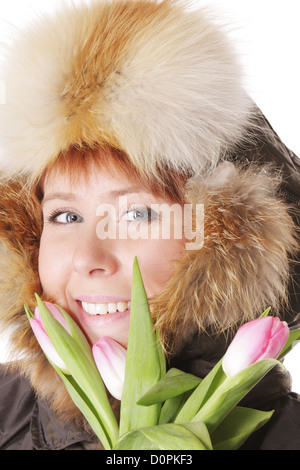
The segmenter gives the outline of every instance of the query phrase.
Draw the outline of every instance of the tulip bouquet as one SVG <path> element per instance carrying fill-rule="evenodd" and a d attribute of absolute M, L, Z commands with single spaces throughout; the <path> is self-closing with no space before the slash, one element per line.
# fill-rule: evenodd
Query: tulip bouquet
<path fill-rule="evenodd" d="M 204 379 L 199 378 L 174 368 L 167 370 L 165 357 L 157 334 L 154 329 L 150 310 L 137 260 L 134 260 L 129 337 L 127 350 L 110 338 L 102 338 L 91 348 L 80 328 L 64 310 L 54 304 L 44 303 L 36 295 L 38 305 L 34 314 L 25 306 L 26 312 L 36 337 L 49 360 L 63 381 L 71 397 L 107 450 L 193 450 L 238 449 L 253 432 L 265 424 L 271 417 L 273 412 L 264 412 L 239 406 L 239 402 L 268 371 L 283 357 L 300 339 L 300 330 L 290 331 L 286 323 L 268 315 L 270 309 L 266 310 L 261 317 L 241 326 L 224 356 Z M 106 388 L 120 401 L 120 420 L 118 424 L 109 403 Z"/>

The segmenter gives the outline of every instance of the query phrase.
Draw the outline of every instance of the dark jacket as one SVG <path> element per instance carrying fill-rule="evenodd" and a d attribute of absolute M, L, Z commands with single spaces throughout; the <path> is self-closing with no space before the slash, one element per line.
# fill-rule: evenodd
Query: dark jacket
<path fill-rule="evenodd" d="M 98 440 L 92 432 L 80 429 L 73 423 L 69 421 L 60 420 L 46 403 L 36 397 L 28 381 L 17 373 L 5 373 L 3 366 L 0 370 L 0 450 L 83 450 L 98 449 L 99 445 Z"/>
<path fill-rule="evenodd" d="M 0 450 L 97 450 L 102 449 L 95 435 L 87 430 L 79 428 L 74 422 L 62 420 L 57 416 L 45 402 L 36 396 L 27 380 L 14 373 L 4 374 L 4 368 L 0 368 L 0 417 Z M 250 436 L 240 450 L 300 450 L 300 396 L 291 391 L 291 382 L 289 372 L 284 372 L 281 367 L 276 366 L 245 398 L 241 403 L 241 405 L 266 411 L 275 410 L 271 420 L 259 430 Z M 196 353 L 190 349 L 186 354 L 188 358 L 190 353 L 193 358 L 199 354 L 199 347 Z M 204 342 L 205 346 L 212 345 L 211 338 Z M 211 352 L 208 347 L 204 356 L 209 357 Z M 201 359 L 198 364 L 205 362 Z M 212 358 L 214 354 L 212 350 Z"/>

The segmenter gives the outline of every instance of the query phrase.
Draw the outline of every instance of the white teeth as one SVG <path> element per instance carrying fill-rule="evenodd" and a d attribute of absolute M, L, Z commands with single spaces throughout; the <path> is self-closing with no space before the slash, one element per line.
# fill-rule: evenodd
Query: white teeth
<path fill-rule="evenodd" d="M 116 313 L 117 311 L 122 312 L 123 312 L 129 308 L 130 308 L 130 302 L 106 303 L 101 303 L 101 304 L 82 302 L 82 307 L 85 311 L 86 312 L 91 315 L 105 315 L 108 313 Z"/>
<path fill-rule="evenodd" d="M 117 304 L 117 308 L 119 312 L 124 312 L 128 307 L 128 303 L 126 302 L 118 302 Z"/>
<path fill-rule="evenodd" d="M 103 315 L 105 315 L 107 312 L 107 305 L 105 304 L 95 304 L 96 306 L 96 314 Z"/>
<path fill-rule="evenodd" d="M 117 304 L 115 303 L 110 303 L 107 305 L 107 309 L 108 313 L 112 313 L 116 312 L 117 308 Z M 105 306 L 107 304 L 101 304 Z"/>

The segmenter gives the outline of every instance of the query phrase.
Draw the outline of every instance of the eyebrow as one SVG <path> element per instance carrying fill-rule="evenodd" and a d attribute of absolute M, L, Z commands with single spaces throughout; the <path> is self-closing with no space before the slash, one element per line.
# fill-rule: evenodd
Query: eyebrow
<path fill-rule="evenodd" d="M 65 192 L 53 192 L 55 193 L 51 193 L 43 198 L 42 202 L 42 206 L 47 202 L 51 200 L 66 200 L 64 201 L 78 200 L 78 198 L 75 193 Z M 119 190 L 113 190 L 106 193 L 104 193 L 104 199 L 105 197 L 109 197 L 116 198 L 122 196 L 122 195 L 139 193 L 140 192 L 144 192 L 137 188 L 130 187 L 126 187 Z"/>
<path fill-rule="evenodd" d="M 43 198 L 42 203 L 43 204 L 48 201 L 51 200 L 59 199 L 66 200 L 72 200 L 76 199 L 76 195 L 74 193 L 56 192 L 55 193 L 51 193 Z"/>

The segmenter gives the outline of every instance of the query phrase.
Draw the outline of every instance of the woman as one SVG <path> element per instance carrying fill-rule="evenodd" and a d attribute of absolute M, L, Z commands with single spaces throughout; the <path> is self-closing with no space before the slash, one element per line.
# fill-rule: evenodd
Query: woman
<path fill-rule="evenodd" d="M 160 315 L 157 326 L 171 365 L 204 377 L 223 354 L 233 333 L 240 324 L 258 316 L 268 306 L 295 327 L 299 319 L 299 297 L 294 289 L 297 275 L 295 229 L 298 222 L 299 190 L 299 164 L 295 156 L 284 146 L 243 89 L 238 64 L 228 39 L 204 11 L 188 12 L 180 1 L 115 1 L 94 2 L 89 6 L 65 7 L 53 18 L 44 19 L 23 34 L 9 52 L 5 74 L 7 102 L 1 111 L 2 128 L 1 255 L 1 319 L 3 328 L 12 328 L 11 341 L 13 361 L 1 380 L 1 449 L 88 449 L 101 447 L 38 346 L 23 310 L 24 302 L 34 309 L 34 292 L 63 306 L 82 327 L 92 345 L 101 335 L 109 335 L 126 346 L 130 307 L 131 272 L 133 257 L 137 255 L 152 309 Z M 262 409 L 277 409 L 268 425 L 249 439 L 243 447 L 252 449 L 300 448 L 300 407 L 298 397 L 291 393 L 289 374 L 274 368 L 246 398 L 245 405 Z M 189 234 L 184 231 L 182 215 L 186 205 L 204 207 L 204 220 L 195 218 Z M 181 209 L 173 218 L 165 218 L 167 213 L 156 209 L 175 205 Z M 166 239 L 161 232 L 167 222 L 171 232 Z"/>

